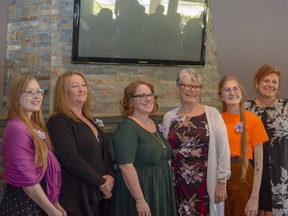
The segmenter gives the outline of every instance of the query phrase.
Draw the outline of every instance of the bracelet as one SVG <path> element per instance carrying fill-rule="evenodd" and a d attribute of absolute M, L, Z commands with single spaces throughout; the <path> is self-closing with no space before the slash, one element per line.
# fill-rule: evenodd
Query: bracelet
<path fill-rule="evenodd" d="M 223 179 L 218 179 L 217 182 L 219 183 L 226 184 L 227 182 L 227 180 Z"/>

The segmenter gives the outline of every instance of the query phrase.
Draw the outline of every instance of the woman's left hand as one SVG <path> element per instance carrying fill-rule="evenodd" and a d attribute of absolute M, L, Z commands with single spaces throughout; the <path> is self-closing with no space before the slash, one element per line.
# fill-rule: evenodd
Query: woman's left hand
<path fill-rule="evenodd" d="M 225 201 L 226 197 L 227 197 L 226 190 L 226 185 L 225 183 L 217 182 L 216 187 L 215 194 L 215 198 L 214 202 L 217 203 L 219 203 Z"/>
<path fill-rule="evenodd" d="M 103 193 L 103 198 L 106 199 L 110 199 L 112 196 L 112 192 L 110 191 Z"/>
<path fill-rule="evenodd" d="M 257 216 L 258 212 L 258 199 L 251 197 L 250 197 L 247 203 L 245 210 L 245 215 L 248 216 Z"/>
<path fill-rule="evenodd" d="M 99 190 L 104 194 L 104 198 L 107 199 L 111 198 L 112 194 L 112 192 L 111 192 L 114 186 L 114 178 L 112 176 L 108 175 L 104 175 L 103 177 L 105 181 L 105 183 L 99 186 Z"/>

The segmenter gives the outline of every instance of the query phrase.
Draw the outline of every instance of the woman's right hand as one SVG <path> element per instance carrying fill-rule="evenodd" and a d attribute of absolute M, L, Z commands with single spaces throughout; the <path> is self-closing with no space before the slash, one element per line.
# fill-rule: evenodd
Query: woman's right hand
<path fill-rule="evenodd" d="M 67 216 L 67 214 L 65 210 L 63 208 L 59 203 L 55 203 L 57 204 L 54 204 L 55 208 L 61 212 L 62 214 L 62 216 Z"/>
<path fill-rule="evenodd" d="M 151 216 L 150 208 L 148 204 L 147 203 L 143 197 L 142 199 L 140 199 L 136 200 L 136 207 L 138 214 L 138 216 Z"/>

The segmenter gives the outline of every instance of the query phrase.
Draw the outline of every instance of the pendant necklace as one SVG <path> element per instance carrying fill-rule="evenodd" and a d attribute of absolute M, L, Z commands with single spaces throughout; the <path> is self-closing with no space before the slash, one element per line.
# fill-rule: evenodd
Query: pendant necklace
<path fill-rule="evenodd" d="M 155 137 L 155 133 L 151 133 L 154 138 L 162 145 L 164 151 L 165 157 L 166 159 L 166 147 L 163 141 L 160 137 L 157 131 L 156 132 L 157 137 L 156 135 Z"/>

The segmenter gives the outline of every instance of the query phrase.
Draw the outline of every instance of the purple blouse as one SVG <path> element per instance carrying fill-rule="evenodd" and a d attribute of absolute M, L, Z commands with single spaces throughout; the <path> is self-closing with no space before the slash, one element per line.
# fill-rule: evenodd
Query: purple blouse
<path fill-rule="evenodd" d="M 24 122 L 19 119 L 9 119 L 4 132 L 2 144 L 2 155 L 4 166 L 4 181 L 9 184 L 15 187 L 25 187 L 32 186 L 39 183 L 45 175 L 47 190 L 47 196 L 53 205 L 58 202 L 60 192 L 61 180 L 61 170 L 58 162 L 56 158 L 48 146 L 48 160 L 46 169 L 42 170 L 40 166 L 35 163 L 35 148 L 32 136 Z"/>

